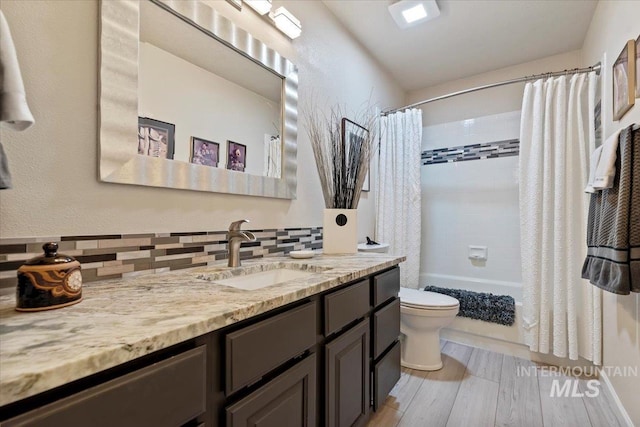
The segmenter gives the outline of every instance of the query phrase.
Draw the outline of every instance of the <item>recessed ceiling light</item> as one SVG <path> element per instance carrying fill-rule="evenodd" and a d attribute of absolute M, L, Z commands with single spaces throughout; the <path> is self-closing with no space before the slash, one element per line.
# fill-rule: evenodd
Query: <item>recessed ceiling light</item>
<path fill-rule="evenodd" d="M 435 0 L 414 1 L 412 0 L 401 0 L 387 7 L 398 26 L 403 29 L 438 17 L 440 13 L 438 6 Z"/>
<path fill-rule="evenodd" d="M 406 22 L 410 24 L 416 21 L 427 17 L 427 13 L 425 9 L 423 4 L 418 4 L 410 8 L 402 11 L 402 14 Z"/>

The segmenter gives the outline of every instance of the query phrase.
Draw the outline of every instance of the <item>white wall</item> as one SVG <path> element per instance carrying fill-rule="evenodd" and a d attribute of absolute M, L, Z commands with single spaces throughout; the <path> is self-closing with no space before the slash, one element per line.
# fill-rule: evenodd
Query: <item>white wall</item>
<path fill-rule="evenodd" d="M 233 219 L 250 218 L 252 228 L 321 225 L 324 206 L 312 151 L 301 119 L 299 123 L 298 150 L 298 198 L 294 201 L 101 183 L 98 179 L 97 104 L 99 3 L 95 1 L 36 1 L 2 0 L 2 9 L 10 25 L 22 68 L 28 99 L 37 124 L 25 132 L 17 133 L 3 129 L 0 137 L 10 162 L 14 189 L 0 191 L 0 238 L 39 236 L 213 230 L 224 230 Z M 399 87 L 348 34 L 320 1 L 274 1 L 274 7 L 284 5 L 303 22 L 303 35 L 292 42 L 247 7 L 241 13 L 224 1 L 214 1 L 212 6 L 299 66 L 299 104 L 307 104 L 314 94 L 323 105 L 342 103 L 353 110 L 370 98 L 384 107 L 402 105 L 405 94 Z M 369 193 L 364 195 L 359 207 L 359 237 L 373 233 L 373 196 Z"/>
<path fill-rule="evenodd" d="M 422 166 L 421 180 L 423 207 L 422 211 L 421 286 L 426 284 L 445 287 L 456 287 L 466 285 L 466 289 L 473 290 L 476 283 L 481 282 L 498 287 L 505 286 L 504 291 L 520 300 L 518 289 L 521 285 L 519 219 L 517 174 L 518 157 L 507 157 L 428 165 Z M 519 138 L 520 111 L 515 111 L 425 127 L 423 134 L 423 150 L 515 139 Z M 488 247 L 488 257 L 486 262 L 471 261 L 468 257 L 468 245 Z"/>
<path fill-rule="evenodd" d="M 612 122 L 612 90 L 611 67 L 627 40 L 637 38 L 640 34 L 640 1 L 599 1 L 582 49 L 582 60 L 585 65 L 595 63 L 605 57 L 603 68 L 603 95 L 602 106 L 605 137 L 617 130 L 633 123 L 640 123 L 640 99 L 636 99 L 636 105 L 618 122 Z M 625 367 L 629 366 L 640 367 L 640 295 L 620 296 L 605 292 L 603 303 L 603 365 Z M 617 394 L 634 424 L 640 426 L 640 377 L 611 376 L 610 380 Z"/>

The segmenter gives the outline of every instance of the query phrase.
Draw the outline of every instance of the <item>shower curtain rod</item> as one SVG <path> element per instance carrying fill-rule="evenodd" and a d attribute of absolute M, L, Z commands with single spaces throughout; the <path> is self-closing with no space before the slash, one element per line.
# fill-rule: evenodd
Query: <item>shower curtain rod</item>
<path fill-rule="evenodd" d="M 599 72 L 601 68 L 601 63 L 599 62 L 591 66 L 583 68 L 578 68 L 555 72 L 550 72 L 513 79 L 485 85 L 463 90 L 432 98 L 399 108 L 381 112 L 381 116 L 384 116 L 403 110 L 420 106 L 429 103 L 473 92 L 496 87 L 534 80 L 541 78 L 546 78 L 564 75 L 586 73 L 593 71 Z"/>

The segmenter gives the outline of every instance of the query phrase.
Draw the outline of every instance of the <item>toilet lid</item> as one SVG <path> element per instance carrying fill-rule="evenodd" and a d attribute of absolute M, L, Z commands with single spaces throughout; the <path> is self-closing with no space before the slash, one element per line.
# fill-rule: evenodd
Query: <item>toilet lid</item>
<path fill-rule="evenodd" d="M 401 301 L 401 305 L 412 308 L 444 309 L 454 308 L 459 306 L 459 301 L 452 297 L 438 293 L 401 287 L 399 295 Z"/>

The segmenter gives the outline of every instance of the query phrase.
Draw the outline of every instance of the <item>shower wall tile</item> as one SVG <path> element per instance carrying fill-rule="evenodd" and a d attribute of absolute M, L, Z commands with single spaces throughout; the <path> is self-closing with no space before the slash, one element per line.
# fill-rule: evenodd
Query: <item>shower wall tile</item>
<path fill-rule="evenodd" d="M 504 157 L 519 155 L 519 139 L 500 141 L 447 148 L 441 148 L 423 151 L 421 157 L 422 165 L 429 165 L 441 163 L 446 163 Z"/>
<path fill-rule="evenodd" d="M 0 291 L 8 292 L 17 285 L 16 270 L 28 259 L 42 254 L 41 249 L 43 242 L 54 241 L 59 243 L 59 252 L 76 257 L 82 265 L 83 281 L 88 282 L 114 278 L 131 277 L 207 265 L 227 258 L 226 231 L 199 231 L 201 232 L 76 236 L 58 236 L 46 238 L 24 238 L 0 239 Z M 298 227 L 296 228 L 252 230 L 258 241 L 243 243 L 240 250 L 241 259 L 247 259 L 287 255 L 291 250 L 322 249 L 322 227 Z"/>

